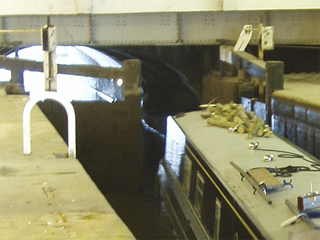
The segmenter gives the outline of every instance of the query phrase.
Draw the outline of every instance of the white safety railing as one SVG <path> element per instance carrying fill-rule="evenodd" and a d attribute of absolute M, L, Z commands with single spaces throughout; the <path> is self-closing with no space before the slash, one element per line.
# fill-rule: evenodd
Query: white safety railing
<path fill-rule="evenodd" d="M 76 121 L 74 108 L 70 102 L 55 92 L 45 91 L 43 97 L 32 98 L 28 101 L 24 109 L 23 116 L 23 148 L 24 154 L 31 154 L 31 125 L 30 121 L 31 115 L 31 111 L 34 106 L 37 102 L 42 101 L 48 99 L 53 100 L 61 104 L 65 109 L 67 113 L 68 121 L 68 154 L 69 158 L 76 158 Z"/>

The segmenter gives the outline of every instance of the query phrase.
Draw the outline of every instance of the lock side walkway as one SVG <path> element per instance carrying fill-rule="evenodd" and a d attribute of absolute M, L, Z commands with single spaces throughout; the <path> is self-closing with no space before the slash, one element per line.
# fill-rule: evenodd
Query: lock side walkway
<path fill-rule="evenodd" d="M 132 239 L 136 239 L 96 186 L 77 159 L 67 158 L 68 149 L 66 144 L 37 106 L 31 112 L 31 139 L 32 151 L 31 155 L 23 155 L 22 121 L 23 109 L 29 98 L 24 95 L 6 95 L 4 90 L 0 88 L 0 184 L 1 190 L 0 207 L 1 211 L 0 220 L 0 239 Z"/>

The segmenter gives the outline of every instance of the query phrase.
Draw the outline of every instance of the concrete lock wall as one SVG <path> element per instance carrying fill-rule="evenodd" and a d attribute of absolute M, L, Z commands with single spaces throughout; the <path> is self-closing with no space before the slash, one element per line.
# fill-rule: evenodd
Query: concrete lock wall
<path fill-rule="evenodd" d="M 123 191 L 137 191 L 141 182 L 142 142 L 141 115 L 141 94 L 133 94 L 126 97 L 125 102 L 118 102 L 111 104 L 104 102 L 72 102 L 76 112 L 77 156 L 86 170 L 97 185 L 104 194 L 111 194 Z M 67 118 L 64 109 L 57 103 L 50 101 L 45 101 L 39 105 L 46 115 L 66 141 L 67 137 Z"/>

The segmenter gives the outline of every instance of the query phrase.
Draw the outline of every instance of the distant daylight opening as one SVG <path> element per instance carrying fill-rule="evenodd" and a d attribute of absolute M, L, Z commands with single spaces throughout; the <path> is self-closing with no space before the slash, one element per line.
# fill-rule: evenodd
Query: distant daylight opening
<path fill-rule="evenodd" d="M 124 91 L 124 87 L 122 79 L 109 79 L 80 76 L 65 74 L 57 74 L 57 92 L 63 95 L 70 101 L 106 101 L 110 103 L 125 100 Z M 74 65 L 85 65 L 100 66 L 106 68 L 122 68 L 122 63 L 92 48 L 81 46 L 57 46 L 56 51 L 56 60 L 57 64 Z M 39 92 L 45 87 L 45 77 L 43 72 L 27 71 L 23 71 L 24 87 L 25 92 Z M 21 49 L 16 53 L 14 52 L 8 55 L 9 58 L 14 58 L 17 54 L 20 59 L 33 60 L 31 61 L 43 62 L 44 58 L 44 53 L 41 46 L 33 46 Z M 10 70 L 5 70 L 7 78 L 9 78 Z"/>

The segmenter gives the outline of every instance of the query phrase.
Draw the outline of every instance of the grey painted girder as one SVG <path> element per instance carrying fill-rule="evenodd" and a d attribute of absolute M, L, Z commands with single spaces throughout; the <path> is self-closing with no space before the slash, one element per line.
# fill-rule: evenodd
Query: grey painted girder
<path fill-rule="evenodd" d="M 214 11 L 210 12 L 156 13 L 118 14 L 107 14 L 95 15 L 91 14 L 69 15 L 56 15 L 50 16 L 50 23 L 57 27 L 58 35 L 58 44 L 63 45 L 176 45 L 182 44 L 191 45 L 197 45 L 218 44 L 225 41 L 233 43 L 237 40 L 244 24 L 252 24 L 255 29 L 261 22 L 266 26 L 274 26 L 275 30 L 274 40 L 276 44 L 295 44 L 316 45 L 320 45 L 320 10 L 308 10 L 300 11 L 296 10 L 292 11 Z M 29 16 L 8 16 L 0 18 L 0 24 L 2 30 L 38 30 L 47 23 L 47 16 L 33 15 Z M 0 44 L 10 44 L 19 43 L 24 46 L 27 45 L 40 44 L 40 34 L 34 33 L 2 33 L 0 36 Z M 257 37 L 258 33 L 254 31 L 251 43 L 257 43 Z"/>

